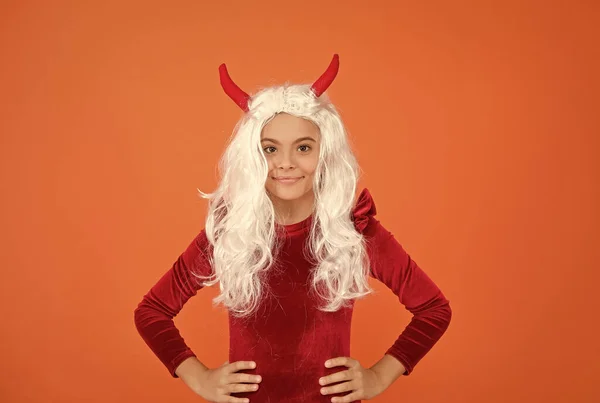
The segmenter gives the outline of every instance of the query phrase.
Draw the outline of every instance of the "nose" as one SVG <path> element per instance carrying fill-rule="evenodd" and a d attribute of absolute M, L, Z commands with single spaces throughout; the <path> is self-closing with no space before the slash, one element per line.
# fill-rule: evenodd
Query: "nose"
<path fill-rule="evenodd" d="M 276 162 L 276 166 L 280 169 L 289 169 L 294 167 L 292 155 L 289 153 L 285 152 L 281 152 L 278 156 L 278 160 Z"/>

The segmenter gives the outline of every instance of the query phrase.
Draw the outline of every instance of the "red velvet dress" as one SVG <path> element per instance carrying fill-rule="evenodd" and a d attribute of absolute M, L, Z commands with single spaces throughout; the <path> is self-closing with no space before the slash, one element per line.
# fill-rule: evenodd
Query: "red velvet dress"
<path fill-rule="evenodd" d="M 270 271 L 269 284 L 270 293 L 265 294 L 258 313 L 242 320 L 229 315 L 230 338 L 229 362 L 252 360 L 257 363 L 257 368 L 244 372 L 262 375 L 262 380 L 256 392 L 233 394 L 238 397 L 248 397 L 251 403 L 321 403 L 330 402 L 332 396 L 343 396 L 349 392 L 324 396 L 320 394 L 319 377 L 346 369 L 344 367 L 326 368 L 324 362 L 333 357 L 350 356 L 350 342 L 352 306 L 335 312 L 322 312 L 311 288 L 309 278 L 311 266 L 303 256 L 302 249 L 310 227 L 312 216 L 301 222 L 285 226 L 285 240 L 278 266 Z M 436 285 L 405 251 L 392 234 L 375 218 L 376 208 L 368 189 L 363 189 L 353 211 L 353 218 L 356 229 L 364 235 L 367 241 L 372 276 L 387 286 L 413 315 L 411 321 L 385 353 L 397 358 L 407 370 L 405 375 L 410 374 L 415 366 L 441 337 L 448 327 L 451 317 L 450 304 Z M 186 302 L 201 289 L 191 271 L 209 274 L 211 268 L 206 258 L 211 249 L 203 229 L 172 266 L 143 298 L 134 313 L 135 324 L 142 338 L 173 377 L 177 377 L 175 370 L 181 362 L 195 354 L 185 343 L 173 321 Z M 393 320 L 384 312 L 378 312 L 380 320 Z"/>

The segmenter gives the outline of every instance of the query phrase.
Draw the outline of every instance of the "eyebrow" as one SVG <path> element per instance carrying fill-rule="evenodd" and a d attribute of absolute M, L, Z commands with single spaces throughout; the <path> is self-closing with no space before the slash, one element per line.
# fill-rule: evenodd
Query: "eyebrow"
<path fill-rule="evenodd" d="M 298 143 L 306 140 L 316 142 L 312 137 L 303 137 L 295 140 L 294 143 Z M 274 139 L 268 138 L 264 138 L 260 141 L 262 142 L 265 141 L 269 141 L 274 143 L 276 144 L 280 144 L 280 142 Z"/>

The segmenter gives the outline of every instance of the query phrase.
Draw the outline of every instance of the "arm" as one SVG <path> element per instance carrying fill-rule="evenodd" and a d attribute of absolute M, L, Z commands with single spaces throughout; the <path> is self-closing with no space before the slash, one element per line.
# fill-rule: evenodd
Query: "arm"
<path fill-rule="evenodd" d="M 371 241 L 371 275 L 386 285 L 397 296 L 399 300 L 413 315 L 411 321 L 394 343 L 386 352 L 386 356 L 371 368 L 387 379 L 390 384 L 401 375 L 409 375 L 413 370 L 416 364 L 426 355 L 445 332 L 449 325 L 452 313 L 449 302 L 437 286 L 407 253 L 390 232 L 377 221 L 375 232 Z"/>
<path fill-rule="evenodd" d="M 134 311 L 134 320 L 136 328 L 145 342 L 174 378 L 178 378 L 182 372 L 191 372 L 192 365 L 196 370 L 201 367 L 207 368 L 198 361 L 195 354 L 187 345 L 174 323 L 173 319 L 180 311 L 186 302 L 202 288 L 198 278 L 193 276 L 191 272 L 208 275 L 210 271 L 210 265 L 205 253 L 208 243 L 205 233 L 201 231 L 174 263 L 171 267 L 147 293 Z M 178 368 L 185 360 L 186 365 Z"/>

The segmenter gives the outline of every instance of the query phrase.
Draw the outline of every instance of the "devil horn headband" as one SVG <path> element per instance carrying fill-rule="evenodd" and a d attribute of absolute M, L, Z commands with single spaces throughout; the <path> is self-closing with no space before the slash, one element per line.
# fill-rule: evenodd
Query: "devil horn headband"
<path fill-rule="evenodd" d="M 221 84 L 225 92 L 240 108 L 248 113 L 250 96 L 234 83 L 229 75 L 225 64 L 224 63 L 219 66 L 220 80 Z M 334 54 L 332 61 L 325 72 L 312 84 L 311 89 L 317 98 L 324 93 L 334 80 L 339 70 L 339 58 L 338 54 Z"/>

